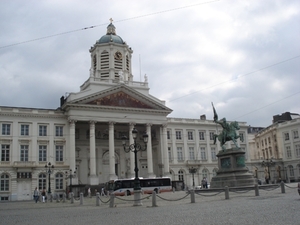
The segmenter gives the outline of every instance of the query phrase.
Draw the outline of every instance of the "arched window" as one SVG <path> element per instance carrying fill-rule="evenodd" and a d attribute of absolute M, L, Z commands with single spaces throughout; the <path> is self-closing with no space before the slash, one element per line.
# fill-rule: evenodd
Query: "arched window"
<path fill-rule="evenodd" d="M 203 169 L 202 172 L 202 178 L 208 178 L 208 170 L 207 169 Z"/>
<path fill-rule="evenodd" d="M 46 174 L 42 173 L 44 174 L 40 174 L 38 178 L 38 189 L 41 190 L 46 189 Z"/>
<path fill-rule="evenodd" d="M 178 173 L 178 177 L 179 181 L 184 181 L 184 174 L 182 170 L 181 169 Z"/>
<path fill-rule="evenodd" d="M 62 190 L 63 188 L 63 174 L 59 173 L 57 173 L 55 177 L 55 188 L 58 190 Z"/>
<path fill-rule="evenodd" d="M 2 176 L 1 174 L 0 181 L 0 191 L 9 191 L 9 176 L 7 174 L 3 174 Z"/>

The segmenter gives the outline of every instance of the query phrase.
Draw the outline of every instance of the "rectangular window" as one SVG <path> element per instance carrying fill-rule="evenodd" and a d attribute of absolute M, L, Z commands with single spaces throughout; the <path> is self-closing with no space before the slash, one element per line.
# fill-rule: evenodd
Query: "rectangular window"
<path fill-rule="evenodd" d="M 200 147 L 201 159 L 202 160 L 206 160 L 206 154 L 205 147 Z"/>
<path fill-rule="evenodd" d="M 56 145 L 56 161 L 58 162 L 62 162 L 63 160 L 63 146 L 59 145 Z"/>
<path fill-rule="evenodd" d="M 239 131 L 240 140 L 244 140 L 244 133 L 240 132 Z"/>
<path fill-rule="evenodd" d="M 0 191 L 9 191 L 9 176 L 6 174 L 2 175 L 0 177 Z"/>
<path fill-rule="evenodd" d="M 270 137 L 268 137 L 268 138 L 268 142 L 270 145 L 271 141 Z"/>
<path fill-rule="evenodd" d="M 290 146 L 286 146 L 286 150 L 287 158 L 291 158 L 292 156 L 291 151 L 291 147 Z"/>
<path fill-rule="evenodd" d="M 170 131 L 168 129 L 167 134 L 167 139 L 170 139 Z"/>
<path fill-rule="evenodd" d="M 62 137 L 63 135 L 63 126 L 56 126 L 55 129 L 56 129 L 55 136 L 58 137 Z"/>
<path fill-rule="evenodd" d="M 11 129 L 11 124 L 2 124 L 2 135 L 10 135 Z"/>
<path fill-rule="evenodd" d="M 28 161 L 28 157 L 29 147 L 28 145 L 21 145 L 20 148 L 20 161 Z"/>
<path fill-rule="evenodd" d="M 188 140 L 193 140 L 193 132 L 192 131 L 188 131 Z"/>
<path fill-rule="evenodd" d="M 296 144 L 295 146 L 295 150 L 296 156 L 298 159 L 300 156 L 300 144 Z"/>
<path fill-rule="evenodd" d="M 47 160 L 47 146 L 43 145 L 39 145 L 39 161 L 42 162 L 46 162 Z"/>
<path fill-rule="evenodd" d="M 23 125 L 22 123 L 21 128 L 21 136 L 28 136 L 29 134 L 29 125 Z"/>
<path fill-rule="evenodd" d="M 56 190 L 62 190 L 63 188 L 63 175 L 61 174 L 57 174 L 55 180 L 55 186 Z"/>
<path fill-rule="evenodd" d="M 176 140 L 181 140 L 181 131 L 176 131 Z"/>
<path fill-rule="evenodd" d="M 298 139 L 299 137 L 297 129 L 296 131 L 293 131 L 293 133 L 294 139 Z"/>
<path fill-rule="evenodd" d="M 1 160 L 2 162 L 6 162 L 10 161 L 10 145 L 1 145 Z"/>
<path fill-rule="evenodd" d="M 32 173 L 30 172 L 17 172 L 17 178 L 20 179 L 31 179 L 32 177 Z"/>
<path fill-rule="evenodd" d="M 216 160 L 217 159 L 216 154 L 216 148 L 212 147 L 211 150 L 211 152 L 212 160 Z"/>
<path fill-rule="evenodd" d="M 178 161 L 183 161 L 183 156 L 182 147 L 177 147 L 177 153 Z"/>
<path fill-rule="evenodd" d="M 195 156 L 194 147 L 189 147 L 189 159 L 191 160 L 195 160 Z"/>
<path fill-rule="evenodd" d="M 214 140 L 214 132 L 210 132 L 209 134 L 210 136 L 210 140 Z"/>
<path fill-rule="evenodd" d="M 199 134 L 199 140 L 205 140 L 205 136 L 203 131 L 200 131 Z"/>
<path fill-rule="evenodd" d="M 43 125 L 40 125 L 39 128 L 39 136 L 47 136 L 47 126 Z"/>
<path fill-rule="evenodd" d="M 169 161 L 173 161 L 172 160 L 171 147 L 168 147 L 168 155 Z"/>
<path fill-rule="evenodd" d="M 289 166 L 288 169 L 289 167 L 289 173 L 291 177 L 294 177 L 294 170 L 293 166 Z"/>
<path fill-rule="evenodd" d="M 284 134 L 285 140 L 289 140 L 289 133 L 286 133 Z"/>

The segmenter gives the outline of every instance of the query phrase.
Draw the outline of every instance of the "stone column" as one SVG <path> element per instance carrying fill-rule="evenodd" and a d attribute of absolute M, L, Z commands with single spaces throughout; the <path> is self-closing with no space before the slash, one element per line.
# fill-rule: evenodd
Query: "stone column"
<path fill-rule="evenodd" d="M 90 183 L 91 185 L 95 185 L 99 183 L 97 178 L 96 171 L 96 157 L 95 140 L 95 121 L 90 121 Z"/>
<path fill-rule="evenodd" d="M 130 178 L 134 178 L 135 177 L 134 166 L 135 168 L 134 159 L 134 154 L 131 150 L 129 153 L 130 157 Z M 134 140 L 132 135 L 132 131 L 134 127 L 135 124 L 134 123 L 130 123 L 129 126 L 129 145 L 134 143 Z"/>
<path fill-rule="evenodd" d="M 163 157 L 164 169 L 163 167 L 164 176 L 170 177 L 169 164 L 168 154 L 167 137 L 167 124 L 163 124 L 162 127 L 162 132 L 163 136 L 162 134 L 163 147 L 162 152 L 163 150 Z"/>
<path fill-rule="evenodd" d="M 154 173 L 153 172 L 153 164 L 152 147 L 152 143 L 151 132 L 151 128 L 152 124 L 147 124 L 146 127 L 146 132 L 148 136 L 147 151 L 147 161 L 148 173 L 148 177 L 150 178 L 155 177 Z"/>
<path fill-rule="evenodd" d="M 75 149 L 76 145 L 75 147 L 75 123 L 78 121 L 73 120 L 69 120 L 70 132 L 70 143 L 69 158 L 70 156 L 69 161 L 70 169 L 73 171 L 77 170 L 76 169 L 76 164 Z"/>
<path fill-rule="evenodd" d="M 115 171 L 115 154 L 114 149 L 115 151 L 114 140 L 114 122 L 109 122 L 109 174 L 110 180 L 118 179 L 117 178 Z"/>

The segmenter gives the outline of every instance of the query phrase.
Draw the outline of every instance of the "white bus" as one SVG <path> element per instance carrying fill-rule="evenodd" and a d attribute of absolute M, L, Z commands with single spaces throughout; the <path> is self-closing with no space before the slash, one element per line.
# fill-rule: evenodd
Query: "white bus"
<path fill-rule="evenodd" d="M 140 178 L 140 184 L 142 192 L 143 193 L 148 194 L 152 194 L 153 191 L 157 192 L 155 193 L 169 192 L 172 190 L 172 186 L 171 179 L 169 178 Z M 134 178 L 130 179 L 122 179 L 112 180 L 106 183 L 105 188 L 107 192 L 113 193 L 117 196 L 120 196 L 129 195 L 133 194 L 134 182 Z"/>

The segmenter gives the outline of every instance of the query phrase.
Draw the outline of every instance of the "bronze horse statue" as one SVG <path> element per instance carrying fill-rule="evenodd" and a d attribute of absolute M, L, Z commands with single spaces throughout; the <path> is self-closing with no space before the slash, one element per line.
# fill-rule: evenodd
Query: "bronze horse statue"
<path fill-rule="evenodd" d="M 224 128 L 220 134 L 219 135 L 215 134 L 214 135 L 214 144 L 216 144 L 216 140 L 218 139 L 221 145 L 223 151 L 227 150 L 226 149 L 224 146 L 224 144 L 228 141 L 233 141 L 236 147 L 239 148 L 236 141 L 239 137 L 242 142 L 243 142 L 243 136 L 237 135 L 235 131 L 240 129 L 238 122 L 235 121 L 230 123 L 230 124 L 227 123 L 225 118 L 224 117 L 222 127 Z M 214 121 L 216 122 L 222 124 L 218 121 Z M 224 125 L 225 123 L 225 127 Z"/>

